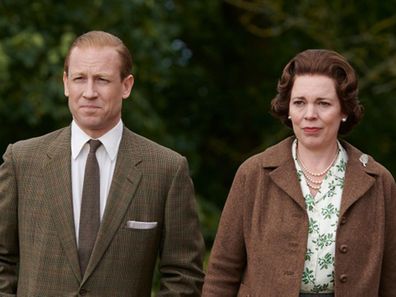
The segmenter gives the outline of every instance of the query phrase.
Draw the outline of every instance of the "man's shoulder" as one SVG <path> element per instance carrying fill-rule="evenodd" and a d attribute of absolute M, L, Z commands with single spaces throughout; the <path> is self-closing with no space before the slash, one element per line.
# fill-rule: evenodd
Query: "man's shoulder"
<path fill-rule="evenodd" d="M 134 148 L 134 150 L 138 151 L 143 155 L 152 158 L 158 156 L 162 158 L 175 160 L 178 159 L 183 158 L 181 154 L 170 148 L 156 142 L 132 131 L 125 127 L 123 137 L 125 137 L 125 141 L 127 142 L 129 146 Z"/>
<path fill-rule="evenodd" d="M 31 150 L 48 148 L 49 144 L 58 139 L 60 135 L 66 134 L 70 135 L 70 127 L 66 127 L 59 129 L 40 136 L 34 137 L 31 138 L 18 141 L 13 144 L 13 150 L 16 151 L 20 151 Z M 70 141 L 70 136 L 69 139 Z"/>

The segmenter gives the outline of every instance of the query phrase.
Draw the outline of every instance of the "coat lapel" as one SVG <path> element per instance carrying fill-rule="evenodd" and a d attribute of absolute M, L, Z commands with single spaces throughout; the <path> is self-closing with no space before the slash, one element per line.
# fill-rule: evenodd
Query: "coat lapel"
<path fill-rule="evenodd" d="M 305 200 L 303 196 L 299 182 L 297 177 L 297 173 L 295 167 L 293 159 L 288 159 L 285 163 L 281 164 L 278 168 L 274 169 L 270 174 L 270 176 L 275 184 L 279 187 L 291 197 L 301 208 L 305 210 L 306 208 Z"/>
<path fill-rule="evenodd" d="M 297 174 L 291 152 L 292 143 L 294 139 L 293 137 L 289 137 L 277 145 L 270 148 L 266 150 L 266 156 L 263 160 L 263 167 L 267 169 L 272 170 L 269 175 L 274 183 L 296 202 L 301 208 L 305 210 L 306 208 L 305 202 L 298 179 Z"/>
<path fill-rule="evenodd" d="M 71 175 L 71 147 L 70 142 L 71 136 L 70 127 L 62 130 L 57 138 L 49 145 L 47 153 L 48 160 L 44 166 L 43 180 L 44 184 L 46 203 L 50 209 L 54 224 L 57 229 L 59 238 L 72 269 L 77 279 L 81 281 L 81 275 L 79 266 L 75 234 L 74 220 L 72 200 Z"/>
<path fill-rule="evenodd" d="M 346 150 L 348 155 L 348 162 L 345 176 L 345 180 L 341 205 L 340 216 L 344 215 L 348 208 L 364 195 L 373 185 L 375 181 L 375 175 L 379 175 L 379 170 L 373 159 L 367 156 L 368 160 L 364 165 L 360 159 L 364 154 L 345 141 L 341 141 L 343 146 Z M 270 176 L 275 184 L 281 188 L 285 192 L 299 205 L 306 210 L 305 202 L 298 179 L 294 163 L 291 152 L 291 147 L 294 137 L 289 137 L 280 143 L 266 150 L 266 156 L 263 160 L 263 168 L 272 170 Z"/>
<path fill-rule="evenodd" d="M 124 130 L 117 157 L 116 165 L 109 194 L 105 210 L 91 258 L 84 276 L 84 281 L 88 278 L 98 264 L 119 228 L 127 210 L 133 198 L 141 178 L 141 173 L 137 166 L 141 161 L 140 151 L 136 143 L 137 139 L 132 132 L 124 128 Z"/>
<path fill-rule="evenodd" d="M 370 157 L 365 167 L 362 162 L 358 159 L 364 154 L 346 142 L 342 142 L 343 147 L 346 149 L 348 156 L 348 161 L 345 176 L 344 187 L 343 191 L 341 204 L 340 217 L 343 216 L 350 206 L 351 206 L 360 198 L 374 185 L 375 181 L 374 176 L 379 174 L 378 168 L 376 166 L 374 160 Z"/>

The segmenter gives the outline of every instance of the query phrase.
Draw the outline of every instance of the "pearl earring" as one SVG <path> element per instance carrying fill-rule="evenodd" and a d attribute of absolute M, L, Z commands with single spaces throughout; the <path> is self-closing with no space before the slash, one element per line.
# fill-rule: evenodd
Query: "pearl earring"
<path fill-rule="evenodd" d="M 346 122 L 347 121 L 347 117 L 343 117 L 345 118 L 342 118 L 342 122 Z"/>
<path fill-rule="evenodd" d="M 289 114 L 288 119 L 291 120 L 291 116 Z"/>

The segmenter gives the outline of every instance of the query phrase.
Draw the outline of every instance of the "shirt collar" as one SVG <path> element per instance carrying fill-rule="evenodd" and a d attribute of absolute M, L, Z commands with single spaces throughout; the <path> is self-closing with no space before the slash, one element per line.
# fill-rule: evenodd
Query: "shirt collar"
<path fill-rule="evenodd" d="M 116 126 L 106 133 L 97 139 L 101 141 L 110 159 L 113 161 L 116 157 L 121 139 L 122 138 L 123 126 L 122 120 L 120 120 Z M 87 141 L 92 138 L 84 132 L 77 124 L 73 119 L 71 126 L 71 144 L 72 158 L 75 159 L 78 157 Z"/>
<path fill-rule="evenodd" d="M 341 179 L 345 179 L 344 178 L 346 167 L 346 165 L 348 161 L 348 155 L 346 151 L 339 141 L 337 139 L 337 143 L 339 151 L 338 155 L 333 165 L 329 170 L 330 174 L 330 176 L 336 176 Z M 297 139 L 295 139 L 292 144 L 292 154 L 296 168 L 297 171 L 302 171 L 300 165 L 297 160 Z"/>

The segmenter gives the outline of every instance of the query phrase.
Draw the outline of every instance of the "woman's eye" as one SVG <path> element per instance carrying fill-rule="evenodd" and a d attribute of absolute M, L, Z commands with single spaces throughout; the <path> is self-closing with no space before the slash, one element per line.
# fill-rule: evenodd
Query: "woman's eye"
<path fill-rule="evenodd" d="M 329 104 L 331 103 L 329 103 L 325 101 L 321 101 L 320 103 L 319 101 L 319 105 L 326 107 L 331 105 Z"/>
<path fill-rule="evenodd" d="M 293 104 L 297 106 L 302 106 L 304 103 L 304 101 L 300 100 L 295 100 L 297 101 L 293 101 Z"/>

